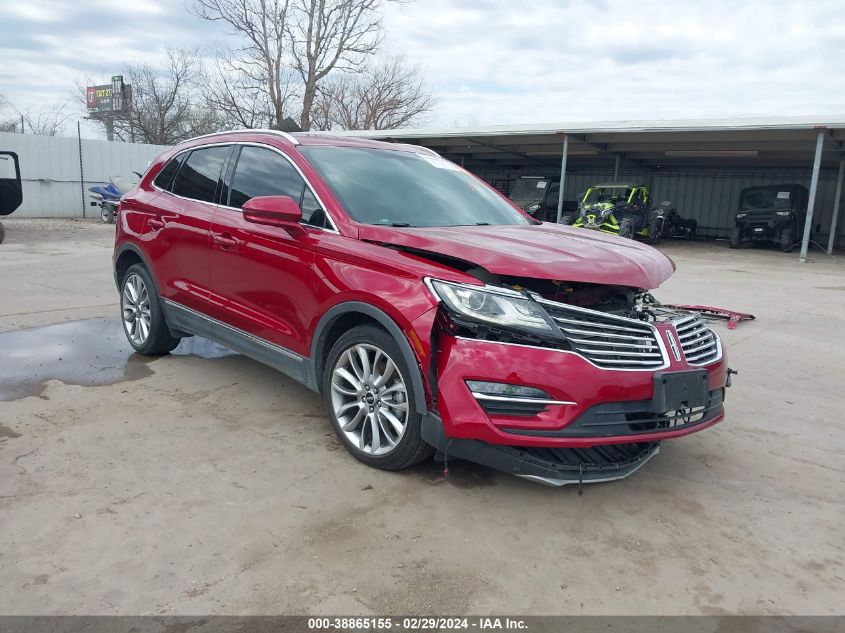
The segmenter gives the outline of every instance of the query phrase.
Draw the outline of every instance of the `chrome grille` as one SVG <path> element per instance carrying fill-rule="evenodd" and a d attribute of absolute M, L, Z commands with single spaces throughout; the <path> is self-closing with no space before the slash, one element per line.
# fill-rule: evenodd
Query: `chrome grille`
<path fill-rule="evenodd" d="M 689 315 L 673 322 L 677 332 L 678 338 L 688 363 L 692 365 L 704 365 L 717 360 L 720 356 L 719 344 L 715 334 L 698 315 Z"/>
<path fill-rule="evenodd" d="M 633 369 L 652 370 L 664 366 L 665 358 L 658 341 L 656 329 L 647 323 L 572 306 L 542 301 L 543 306 L 554 320 L 574 350 L 597 366 L 606 369 Z"/>

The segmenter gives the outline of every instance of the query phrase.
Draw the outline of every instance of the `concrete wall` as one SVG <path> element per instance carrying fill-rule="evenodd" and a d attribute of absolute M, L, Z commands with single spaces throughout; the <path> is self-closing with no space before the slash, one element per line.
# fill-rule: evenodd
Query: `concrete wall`
<path fill-rule="evenodd" d="M 83 217 L 83 207 L 88 217 L 97 215 L 97 209 L 89 206 L 87 188 L 93 185 L 106 183 L 110 174 L 121 175 L 135 171 L 144 172 L 149 162 L 167 147 L 162 146 L 81 139 L 83 183 L 80 174 L 80 149 L 78 138 L 54 137 L 8 133 L 0 133 L 0 150 L 17 152 L 20 162 L 24 199 L 23 204 L 12 217 Z"/>
<path fill-rule="evenodd" d="M 683 216 L 695 218 L 702 228 L 701 233 L 726 237 L 733 226 L 741 190 L 746 187 L 758 185 L 795 183 L 805 185 L 809 191 L 812 164 L 809 158 L 806 169 L 701 169 L 666 170 L 656 173 L 644 170 L 620 169 L 619 180 L 634 180 L 648 185 L 655 201 L 671 200 Z M 835 195 L 836 170 L 822 170 L 820 178 L 814 218 L 813 237 L 826 246 Z M 585 170 L 568 173 L 565 186 L 565 199 L 574 200 L 592 184 L 613 180 L 613 170 Z M 523 170 L 477 170 L 477 174 L 489 182 L 514 178 L 524 175 L 542 175 L 558 178 L 550 169 L 530 167 Z M 839 246 L 845 246 L 845 207 L 840 213 L 840 222 L 837 230 Z"/>

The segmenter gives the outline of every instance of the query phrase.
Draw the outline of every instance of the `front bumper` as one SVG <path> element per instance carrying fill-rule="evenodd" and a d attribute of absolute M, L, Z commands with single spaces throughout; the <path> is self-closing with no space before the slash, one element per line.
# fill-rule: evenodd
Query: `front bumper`
<path fill-rule="evenodd" d="M 659 452 L 659 442 L 617 445 L 606 447 L 552 449 L 495 445 L 475 440 L 450 438 L 445 435 L 442 422 L 438 416 L 429 414 L 423 418 L 422 437 L 437 450 L 444 460 L 450 457 L 464 459 L 533 481 L 552 486 L 574 484 L 607 482 L 625 478 L 637 471 Z"/>
<path fill-rule="evenodd" d="M 580 448 L 625 444 L 648 444 L 686 435 L 709 427 L 723 419 L 722 401 L 727 381 L 727 362 L 724 354 L 717 360 L 703 367 L 688 364 L 682 355 L 679 361 L 670 356 L 667 364 L 657 370 L 613 370 L 597 367 L 575 352 L 443 335 L 439 340 L 436 367 L 437 407 L 445 436 L 451 439 L 477 440 L 489 444 L 511 447 Z M 693 420 L 676 411 L 661 411 L 656 399 L 655 375 L 696 371 L 705 373 L 707 401 Z M 532 411 L 516 411 L 491 407 L 476 398 L 465 381 L 501 382 L 537 388 L 549 394 L 549 403 Z"/>

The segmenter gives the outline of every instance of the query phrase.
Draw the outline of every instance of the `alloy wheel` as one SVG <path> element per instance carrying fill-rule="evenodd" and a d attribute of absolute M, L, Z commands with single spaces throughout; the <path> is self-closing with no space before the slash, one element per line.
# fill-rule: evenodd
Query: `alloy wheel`
<path fill-rule="evenodd" d="M 334 412 L 341 429 L 350 443 L 363 453 L 370 455 L 384 455 L 391 452 L 398 444 L 406 429 L 408 421 L 408 396 L 405 382 L 397 365 L 385 351 L 371 344 L 362 343 L 353 345 L 340 354 L 332 371 L 331 399 Z"/>
<path fill-rule="evenodd" d="M 148 339 L 151 327 L 150 296 L 144 280 L 136 273 L 132 273 L 125 280 L 121 297 L 122 318 L 126 334 L 135 345 L 142 346 Z"/>

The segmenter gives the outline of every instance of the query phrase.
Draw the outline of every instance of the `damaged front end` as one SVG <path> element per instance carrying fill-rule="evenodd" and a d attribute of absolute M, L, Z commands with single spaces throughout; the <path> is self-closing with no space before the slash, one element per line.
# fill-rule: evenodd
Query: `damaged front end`
<path fill-rule="evenodd" d="M 697 314 L 664 308 L 648 292 L 633 287 L 501 276 L 478 269 L 465 271 L 485 285 L 462 284 L 431 279 L 425 282 L 440 302 L 432 333 L 430 380 L 435 412 L 424 421 L 422 436 L 438 450 L 442 458 L 460 457 L 551 485 L 605 481 L 627 477 L 658 453 L 660 441 L 703 429 L 722 419 L 727 370 L 720 339 Z"/>

